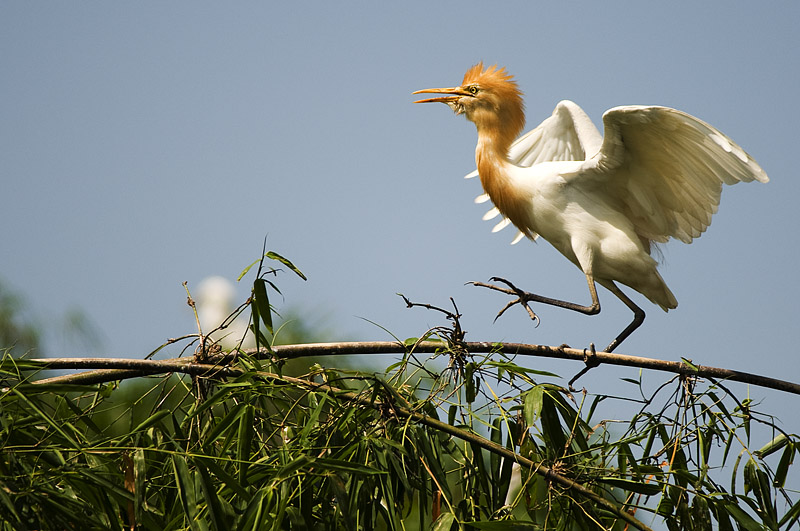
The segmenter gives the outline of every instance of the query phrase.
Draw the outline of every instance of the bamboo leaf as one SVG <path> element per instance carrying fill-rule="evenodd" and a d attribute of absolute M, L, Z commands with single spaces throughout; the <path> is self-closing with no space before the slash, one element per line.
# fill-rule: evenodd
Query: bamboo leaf
<path fill-rule="evenodd" d="M 703 496 L 695 495 L 690 510 L 692 523 L 695 531 L 711 531 L 712 529 L 711 515 L 707 501 Z"/>
<path fill-rule="evenodd" d="M 781 528 L 785 528 L 790 529 L 800 518 L 800 501 L 797 501 L 784 515 L 779 522 L 778 525 Z"/>
<path fill-rule="evenodd" d="M 773 483 L 774 487 L 783 488 L 785 485 L 786 479 L 790 465 L 793 463 L 795 452 L 795 447 L 794 443 L 790 443 L 785 446 L 784 452 L 783 452 L 774 476 Z"/>
<path fill-rule="evenodd" d="M 267 282 L 263 279 L 259 278 L 254 281 L 253 288 L 253 307 L 256 311 L 254 314 L 254 322 L 257 315 L 266 327 L 270 334 L 274 333 L 273 328 L 273 324 L 269 299 L 267 292 Z"/>
<path fill-rule="evenodd" d="M 758 457 L 763 458 L 770 455 L 775 452 L 784 447 L 789 442 L 789 438 L 785 434 L 781 433 L 754 453 Z"/>
<path fill-rule="evenodd" d="M 445 513 L 441 514 L 439 518 L 435 521 L 431 527 L 431 531 L 450 531 L 454 522 L 456 521 L 455 515 L 449 511 Z"/>
<path fill-rule="evenodd" d="M 250 458 L 251 445 L 254 434 L 253 424 L 254 418 L 254 408 L 252 404 L 245 404 L 239 420 L 236 455 L 239 462 L 239 483 L 245 487 L 247 484 L 247 475 Z"/>
<path fill-rule="evenodd" d="M 181 454 L 173 454 L 172 459 L 173 470 L 176 480 L 178 495 L 191 528 L 196 531 L 207 531 L 207 526 L 204 521 L 198 519 L 197 501 L 194 483 L 188 469 L 186 460 Z"/>
<path fill-rule="evenodd" d="M 266 257 L 280 262 L 287 266 L 287 267 L 304 280 L 307 280 L 307 278 L 291 261 L 275 252 L 270 251 L 265 254 Z"/>
<path fill-rule="evenodd" d="M 327 458 L 316 458 L 314 461 L 315 468 L 317 468 L 341 472 L 346 472 L 359 475 L 385 475 L 387 472 L 373 467 L 344 460 Z"/>
<path fill-rule="evenodd" d="M 492 531 L 524 531 L 528 530 L 533 531 L 541 531 L 542 525 L 531 522 L 513 520 L 505 520 L 507 521 L 470 522 L 467 524 L 469 528 Z"/>
<path fill-rule="evenodd" d="M 542 427 L 542 434 L 547 444 L 547 447 L 553 458 L 561 458 L 566 449 L 566 438 L 557 413 L 555 403 L 550 393 L 544 393 L 542 399 L 541 421 Z"/>
<path fill-rule="evenodd" d="M 276 476 L 277 479 L 285 479 L 291 477 L 299 470 L 313 463 L 315 460 L 314 458 L 306 455 L 300 455 L 292 460 L 277 471 Z"/>
<path fill-rule="evenodd" d="M 226 521 L 226 516 L 223 511 L 223 504 L 219 497 L 216 489 L 206 468 L 201 461 L 196 461 L 196 469 L 199 475 L 200 483 L 206 505 L 212 521 L 216 530 L 220 531 L 227 530 L 229 526 Z"/>
<path fill-rule="evenodd" d="M 726 503 L 725 506 L 729 513 L 741 528 L 747 531 L 764 531 L 765 527 L 753 519 L 753 518 L 734 503 Z"/>
<path fill-rule="evenodd" d="M 619 488 L 627 492 L 632 492 L 649 496 L 655 495 L 661 493 L 663 489 L 662 485 L 653 482 L 637 481 L 622 478 L 610 477 L 603 477 L 598 479 L 599 482 Z"/>
<path fill-rule="evenodd" d="M 156 424 L 162 420 L 163 418 L 172 414 L 172 412 L 167 410 L 161 410 L 148 417 L 132 430 L 132 433 L 143 431 Z"/>
<path fill-rule="evenodd" d="M 527 426 L 532 426 L 539 418 L 541 414 L 543 405 L 543 398 L 544 390 L 542 386 L 535 386 L 524 395 L 524 418 Z"/>

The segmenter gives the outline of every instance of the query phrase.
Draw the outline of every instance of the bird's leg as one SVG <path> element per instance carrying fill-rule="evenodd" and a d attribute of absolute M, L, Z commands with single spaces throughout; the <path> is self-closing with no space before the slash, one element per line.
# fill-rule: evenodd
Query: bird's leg
<path fill-rule="evenodd" d="M 626 339 L 634 331 L 642 324 L 645 318 L 645 312 L 620 290 L 612 281 L 603 285 L 612 292 L 634 312 L 634 316 L 633 320 L 606 348 L 603 352 L 610 353 Z M 584 351 L 584 361 L 586 366 L 569 381 L 568 386 L 571 391 L 576 392 L 572 384 L 585 373 L 600 364 L 595 351 L 594 344 L 590 344 L 590 355 Z"/>
<path fill-rule="evenodd" d="M 532 298 L 537 296 L 521 290 L 508 281 L 499 277 L 492 277 L 489 281 L 497 282 L 501 282 L 509 286 L 507 288 L 475 281 L 469 282 L 469 284 L 494 290 L 511 295 L 517 296 L 517 298 L 507 303 L 498 313 L 495 318 L 495 321 L 504 314 L 507 309 L 518 303 L 525 308 L 532 320 L 536 321 L 540 320 L 528 305 Z"/>
<path fill-rule="evenodd" d="M 633 311 L 634 317 L 632 321 L 603 351 L 609 353 L 616 348 L 642 324 L 645 318 L 645 312 L 628 297 L 611 281 L 606 287 Z"/>
<path fill-rule="evenodd" d="M 504 283 L 508 288 L 480 282 L 472 282 L 471 284 L 516 296 L 517 298 L 511 301 L 502 308 L 495 319 L 499 318 L 508 308 L 518 303 L 523 305 L 533 320 L 539 319 L 527 304 L 531 302 L 538 302 L 571 310 L 588 315 L 594 315 L 600 312 L 600 304 L 597 294 L 595 281 L 591 275 L 587 274 L 586 277 L 593 304 L 587 306 L 542 296 L 521 290 L 507 280 L 497 277 L 492 277 L 490 281 Z M 602 284 L 613 293 L 634 312 L 634 317 L 632 321 L 602 352 L 610 353 L 616 348 L 642 324 L 645 318 L 645 312 L 629 298 L 612 282 Z M 594 346 L 592 345 L 591 352 L 585 358 L 586 367 L 581 371 L 570 381 L 570 385 L 589 370 L 599 364 L 595 354 Z"/>
<path fill-rule="evenodd" d="M 571 392 L 577 392 L 577 391 L 572 384 L 584 374 L 593 368 L 598 366 L 600 363 L 597 359 L 597 357 L 594 343 L 590 343 L 589 353 L 585 348 L 584 351 L 584 359 L 585 367 L 568 382 L 568 387 Z"/>
<path fill-rule="evenodd" d="M 495 318 L 495 320 L 501 316 L 506 310 L 515 304 L 519 303 L 525 308 L 533 320 L 539 319 L 527 304 L 531 302 L 537 302 L 576 311 L 588 315 L 593 315 L 599 313 L 600 307 L 594 280 L 590 275 L 586 275 L 592 301 L 592 305 L 586 306 L 557 299 L 547 297 L 523 291 L 515 286 L 507 280 L 499 277 L 493 277 L 489 280 L 495 282 L 500 282 L 509 287 L 507 288 L 480 282 L 470 282 L 474 285 L 487 288 L 516 296 L 517 298 L 511 301 L 502 308 Z"/>

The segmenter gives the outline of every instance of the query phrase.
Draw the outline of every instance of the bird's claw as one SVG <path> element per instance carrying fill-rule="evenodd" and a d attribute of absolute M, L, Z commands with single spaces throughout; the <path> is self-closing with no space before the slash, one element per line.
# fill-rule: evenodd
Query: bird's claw
<path fill-rule="evenodd" d="M 584 355 L 583 360 L 587 367 L 590 368 L 597 367 L 600 363 L 597 357 L 596 348 L 594 343 L 590 343 L 589 351 L 587 354 L 587 349 L 584 349 Z"/>
<path fill-rule="evenodd" d="M 571 392 L 577 392 L 578 390 L 572 386 L 574 382 L 591 369 L 600 365 L 600 362 L 597 357 L 596 347 L 595 347 L 594 343 L 590 343 L 589 349 L 584 349 L 583 354 L 584 352 L 583 360 L 586 366 L 574 376 L 568 383 L 568 387 Z"/>
<path fill-rule="evenodd" d="M 528 303 L 520 298 L 518 298 L 507 303 L 498 313 L 494 319 L 494 321 L 498 321 L 496 320 L 503 315 L 506 310 L 516 304 L 520 304 L 525 308 L 528 313 L 530 317 L 536 324 L 538 327 L 540 320 L 538 316 L 528 305 Z"/>
<path fill-rule="evenodd" d="M 503 315 L 505 311 L 516 304 L 523 306 L 531 319 L 535 322 L 537 327 L 541 321 L 536 313 L 529 306 L 530 299 L 528 293 L 518 288 L 509 281 L 500 277 L 491 277 L 489 282 L 499 282 L 506 284 L 507 288 L 476 281 L 472 281 L 467 283 L 475 286 L 487 288 L 507 294 L 516 296 L 517 298 L 509 302 L 499 311 L 494 320 L 495 321 Z"/>

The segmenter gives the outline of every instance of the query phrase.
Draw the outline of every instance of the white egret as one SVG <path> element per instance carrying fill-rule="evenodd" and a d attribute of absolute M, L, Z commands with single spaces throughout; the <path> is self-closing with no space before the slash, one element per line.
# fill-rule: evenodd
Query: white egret
<path fill-rule="evenodd" d="M 211 276 L 203 279 L 198 285 L 196 294 L 198 318 L 203 332 L 211 341 L 218 342 L 224 351 L 228 351 L 238 347 L 245 348 L 255 348 L 255 342 L 252 333 L 248 328 L 248 311 L 229 322 L 229 318 L 236 308 L 235 305 L 236 289 L 231 281 L 221 276 Z M 225 328 L 219 328 L 224 324 Z"/>
<path fill-rule="evenodd" d="M 618 288 L 617 281 L 635 290 L 666 311 L 678 307 L 676 299 L 657 270 L 657 262 L 651 255 L 655 244 L 676 238 L 688 244 L 706 230 L 719 204 L 722 185 L 753 181 L 768 182 L 767 175 L 743 149 L 714 127 L 684 112 L 661 106 L 622 106 L 608 110 L 602 117 L 606 136 L 602 136 L 582 109 L 569 100 L 558 103 L 553 114 L 534 129 L 515 141 L 525 123 L 522 94 L 506 69 L 478 64 L 469 69 L 459 87 L 427 89 L 414 92 L 444 95 L 416 102 L 441 102 L 476 124 L 478 135 L 476 154 L 477 171 L 485 193 L 496 207 L 486 217 L 503 214 L 499 229 L 510 222 L 531 241 L 541 236 L 585 273 L 592 302 L 586 306 L 525 292 L 503 279 L 493 277 L 509 287 L 474 283 L 518 297 L 503 308 L 498 315 L 518 302 L 536 319 L 528 302 L 541 302 L 590 315 L 601 311 L 595 283 L 607 288 L 634 312 L 634 319 L 604 350 L 609 353 L 642 324 L 646 313 Z"/>

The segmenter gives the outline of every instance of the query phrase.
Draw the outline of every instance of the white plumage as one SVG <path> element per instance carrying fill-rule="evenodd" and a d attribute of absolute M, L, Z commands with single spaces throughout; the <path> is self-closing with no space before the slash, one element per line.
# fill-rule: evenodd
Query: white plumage
<path fill-rule="evenodd" d="M 580 161 L 584 163 L 577 170 L 582 179 L 605 181 L 611 192 L 624 202 L 628 214 L 643 236 L 661 244 L 672 236 L 688 244 L 710 225 L 712 215 L 718 209 L 722 185 L 757 180 L 765 183 L 769 181 L 767 175 L 745 151 L 717 129 L 690 115 L 671 108 L 656 106 L 622 106 L 611 109 L 602 116 L 606 134 L 604 138 L 581 108 L 573 102 L 565 100 L 558 103 L 552 115 L 513 143 L 509 150 L 508 161 L 523 168 L 550 161 Z M 500 214 L 494 207 L 483 217 L 490 220 Z M 490 200 L 487 193 L 476 198 L 476 204 Z M 464 178 L 478 177 L 477 169 Z"/>
<path fill-rule="evenodd" d="M 634 289 L 665 310 L 677 307 L 677 301 L 664 282 L 651 255 L 652 245 L 673 238 L 689 243 L 706 231 L 719 204 L 722 184 L 769 180 L 765 172 L 742 148 L 714 127 L 684 112 L 660 106 L 625 106 L 612 108 L 603 115 L 604 137 L 579 106 L 569 100 L 558 103 L 552 115 L 535 128 L 514 141 L 525 123 L 520 90 L 505 70 L 479 64 L 469 69 L 460 87 L 421 90 L 417 93 L 448 94 L 419 102 L 442 102 L 475 123 L 478 130 L 477 170 L 466 177 L 479 176 L 485 192 L 475 200 L 479 204 L 490 198 L 494 205 L 484 217 L 485 221 L 503 215 L 493 232 L 513 223 L 522 235 L 534 240 L 540 235 L 586 274 L 592 300 L 589 307 L 523 292 L 500 278 L 509 288 L 480 284 L 519 297 L 500 312 L 515 303 L 542 302 L 589 314 L 601 310 L 594 286 L 596 282 L 610 290 L 634 311 L 634 320 L 605 350 L 611 351 L 642 323 L 645 313 L 616 286 L 617 281 Z"/>

